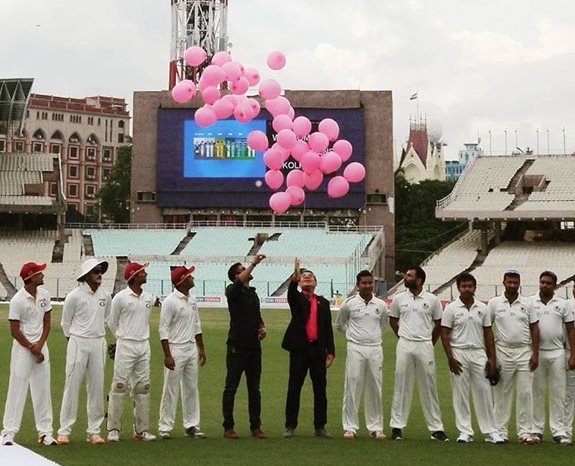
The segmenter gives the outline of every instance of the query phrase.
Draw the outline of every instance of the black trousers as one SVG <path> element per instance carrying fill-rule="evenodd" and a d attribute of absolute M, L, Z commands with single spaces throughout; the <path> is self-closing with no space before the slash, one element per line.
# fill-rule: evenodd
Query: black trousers
<path fill-rule="evenodd" d="M 326 367 L 325 355 L 316 344 L 310 344 L 306 349 L 290 351 L 289 378 L 285 414 L 286 418 L 285 423 L 285 427 L 295 429 L 298 424 L 301 391 L 308 371 L 312 382 L 314 397 L 314 425 L 315 429 L 320 429 L 324 428 L 327 422 Z"/>
<path fill-rule="evenodd" d="M 224 421 L 223 424 L 224 429 L 229 429 L 233 428 L 235 424 L 233 415 L 235 396 L 237 389 L 241 379 L 241 375 L 245 372 L 246 383 L 248 392 L 248 404 L 250 429 L 253 430 L 260 428 L 261 424 L 261 397 L 260 390 L 261 368 L 261 349 L 243 349 L 227 345 L 226 362 L 227 372 L 222 401 L 222 408 Z"/>

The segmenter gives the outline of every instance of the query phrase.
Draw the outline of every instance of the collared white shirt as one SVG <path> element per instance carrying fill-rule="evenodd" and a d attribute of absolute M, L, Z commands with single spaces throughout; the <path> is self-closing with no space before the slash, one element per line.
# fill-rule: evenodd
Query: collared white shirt
<path fill-rule="evenodd" d="M 565 323 L 574 321 L 575 317 L 569 303 L 564 299 L 555 295 L 545 305 L 541 300 L 539 293 L 531 297 L 534 309 L 539 319 L 540 343 L 540 349 L 545 350 L 564 349 L 566 340 L 565 333 Z"/>
<path fill-rule="evenodd" d="M 172 293 L 165 298 L 161 308 L 159 330 L 160 340 L 167 340 L 171 343 L 176 344 L 195 342 L 195 336 L 202 333 L 200 319 L 197 305 L 194 295 L 185 295 L 176 289 Z"/>
<path fill-rule="evenodd" d="M 511 305 L 506 297 L 503 295 L 492 298 L 488 303 L 488 307 L 492 323 L 495 324 L 494 334 L 496 343 L 502 346 L 511 347 L 531 346 L 530 324 L 538 322 L 538 318 L 533 308 L 532 301 L 528 298 L 520 295 Z"/>
<path fill-rule="evenodd" d="M 389 317 L 399 318 L 399 337 L 414 341 L 431 341 L 432 337 L 432 333 L 435 326 L 435 321 L 440 320 L 442 315 L 442 309 L 438 298 L 431 293 L 424 290 L 418 295 L 414 295 L 408 289 L 394 296 Z"/>
<path fill-rule="evenodd" d="M 82 283 L 67 295 L 64 303 L 61 324 L 65 337 L 75 336 L 85 338 L 99 338 L 105 336 L 105 323 L 109 316 L 111 304 L 111 294 L 100 285 L 94 293 L 87 283 Z"/>
<path fill-rule="evenodd" d="M 144 341 L 149 339 L 149 319 L 152 307 L 154 302 L 154 298 L 152 294 L 144 290 L 139 296 L 129 286 L 116 294 L 112 300 L 110 315 L 108 321 L 108 326 L 116 338 L 138 341 Z"/>
<path fill-rule="evenodd" d="M 451 328 L 450 341 L 451 347 L 456 348 L 485 349 L 484 328 L 492 326 L 490 315 L 486 304 L 476 299 L 475 299 L 469 310 L 460 298 L 447 305 L 444 309 L 441 322 L 442 327 Z"/>
<path fill-rule="evenodd" d="M 358 293 L 344 301 L 339 309 L 336 321 L 336 327 L 340 332 L 345 334 L 347 341 L 361 345 L 381 345 L 382 341 L 382 333 L 387 323 L 387 308 L 384 301 L 374 296 L 367 303 Z"/>
<path fill-rule="evenodd" d="M 20 321 L 20 330 L 27 340 L 34 343 L 40 340 L 43 330 L 43 321 L 45 313 L 52 311 L 49 290 L 38 286 L 35 299 L 25 288 L 21 288 L 10 301 L 8 319 L 14 321 Z"/>

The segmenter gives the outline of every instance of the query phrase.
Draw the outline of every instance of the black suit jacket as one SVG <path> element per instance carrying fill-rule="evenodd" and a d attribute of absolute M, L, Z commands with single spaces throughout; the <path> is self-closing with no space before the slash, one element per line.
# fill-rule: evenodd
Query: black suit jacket
<path fill-rule="evenodd" d="M 289 285 L 288 292 L 288 301 L 291 313 L 291 320 L 286 330 L 282 343 L 282 348 L 289 351 L 304 349 L 309 345 L 306 329 L 306 325 L 310 315 L 310 301 L 302 292 L 298 291 L 298 283 L 292 280 Z M 318 345 L 322 352 L 335 355 L 335 348 L 332 325 L 332 320 L 329 301 L 322 296 L 317 296 L 318 306 Z"/>

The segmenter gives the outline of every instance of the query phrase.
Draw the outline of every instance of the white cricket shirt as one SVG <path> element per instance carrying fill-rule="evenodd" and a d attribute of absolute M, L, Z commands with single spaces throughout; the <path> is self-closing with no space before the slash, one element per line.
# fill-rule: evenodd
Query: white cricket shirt
<path fill-rule="evenodd" d="M 395 295 L 392 302 L 390 317 L 394 317 L 399 319 L 399 337 L 414 341 L 431 341 L 432 337 L 432 333 L 435 326 L 435 321 L 440 320 L 442 316 L 442 309 L 438 298 L 431 293 L 424 290 L 418 295 L 414 295 L 408 290 Z"/>
<path fill-rule="evenodd" d="M 149 319 L 154 300 L 153 295 L 145 290 L 138 296 L 129 286 L 117 293 L 112 300 L 111 310 L 108 322 L 108 326 L 116 338 L 137 341 L 144 341 L 149 339 Z"/>
<path fill-rule="evenodd" d="M 346 299 L 339 309 L 336 321 L 336 327 L 340 332 L 345 334 L 347 341 L 361 345 L 381 345 L 382 341 L 382 333 L 387 323 L 387 308 L 383 300 L 373 296 L 369 302 L 364 301 L 359 294 Z"/>
<path fill-rule="evenodd" d="M 506 297 L 503 295 L 492 298 L 488 304 L 491 321 L 495 324 L 494 336 L 497 344 L 506 347 L 514 347 L 531 346 L 530 324 L 536 323 L 539 320 L 533 308 L 532 301 L 528 298 L 520 295 L 511 305 Z"/>
<path fill-rule="evenodd" d="M 75 336 L 85 338 L 99 338 L 105 336 L 105 323 L 109 315 L 111 304 L 111 294 L 100 285 L 94 293 L 87 283 L 83 283 L 73 290 L 67 295 L 64 303 L 61 324 L 65 337 Z"/>
<path fill-rule="evenodd" d="M 38 286 L 35 299 L 25 288 L 21 288 L 10 301 L 8 319 L 14 321 L 19 321 L 22 334 L 32 343 L 39 341 L 42 335 L 44 314 L 51 311 L 50 294 L 48 290 Z"/>
<path fill-rule="evenodd" d="M 486 304 L 475 299 L 469 310 L 459 298 L 448 305 L 444 309 L 441 322 L 442 327 L 451 328 L 450 341 L 451 347 L 456 348 L 485 349 L 484 328 L 492 325 L 489 312 Z"/>
<path fill-rule="evenodd" d="M 195 336 L 202 333 L 200 319 L 197 305 L 194 295 L 186 295 L 175 289 L 171 294 L 166 297 L 162 305 L 160 315 L 159 335 L 161 340 L 167 340 L 172 344 L 179 344 L 191 342 L 195 342 Z"/>
<path fill-rule="evenodd" d="M 546 305 L 542 302 L 539 293 L 531 297 L 534 309 L 539 319 L 540 343 L 540 349 L 545 350 L 564 349 L 566 340 L 565 333 L 565 323 L 574 321 L 575 317 L 569 304 L 566 300 L 555 295 Z"/>

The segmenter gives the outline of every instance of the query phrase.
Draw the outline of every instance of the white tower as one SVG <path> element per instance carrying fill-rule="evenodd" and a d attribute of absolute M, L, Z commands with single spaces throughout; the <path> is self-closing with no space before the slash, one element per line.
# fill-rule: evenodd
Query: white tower
<path fill-rule="evenodd" d="M 183 79 L 191 79 L 196 81 L 201 71 L 201 67 L 193 68 L 186 65 L 184 59 L 184 53 L 187 48 L 194 45 L 199 46 L 206 50 L 209 60 L 217 51 L 224 51 L 228 49 L 227 23 L 227 0 L 170 0 L 172 11 L 171 57 L 169 75 L 169 89 L 173 88 L 176 83 Z"/>

